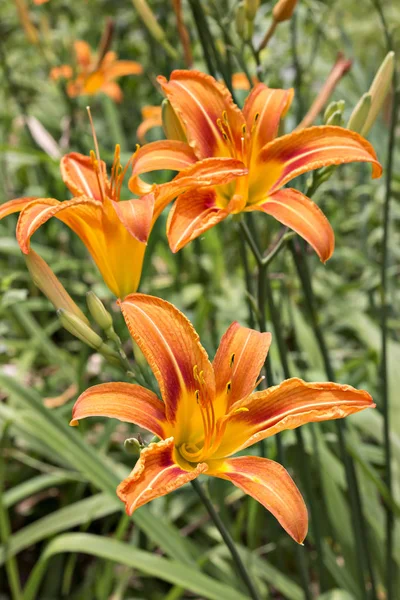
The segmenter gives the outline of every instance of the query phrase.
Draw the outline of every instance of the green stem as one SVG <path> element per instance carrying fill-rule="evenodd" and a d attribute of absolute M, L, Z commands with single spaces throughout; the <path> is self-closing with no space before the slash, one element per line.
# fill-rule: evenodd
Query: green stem
<path fill-rule="evenodd" d="M 244 565 L 237 549 L 230 534 L 215 508 L 211 500 L 199 482 L 195 478 L 191 483 L 201 500 L 222 537 L 232 557 L 234 563 L 241 577 L 246 585 L 253 600 L 260 600 L 260 597 Z"/>
<path fill-rule="evenodd" d="M 365 567 L 369 570 L 372 597 L 375 597 L 375 591 L 374 576 L 366 532 L 366 527 L 357 477 L 353 460 L 346 450 L 345 437 L 346 424 L 340 420 L 336 420 L 335 424 L 337 432 L 339 449 L 342 461 L 344 465 L 349 496 L 354 538 L 355 539 L 358 574 L 361 590 L 364 598 L 368 598 L 365 582 L 364 573 Z M 321 353 L 327 378 L 331 381 L 335 381 L 335 375 L 323 332 L 320 326 L 315 307 L 315 300 L 309 270 L 302 249 L 298 250 L 292 240 L 290 246 L 295 265 L 302 287 L 311 326 Z"/>
<path fill-rule="evenodd" d="M 399 117 L 400 99 L 400 91 L 398 87 L 398 80 L 396 66 L 393 75 L 393 98 L 389 129 L 388 149 L 385 180 L 385 197 L 383 211 L 383 230 L 382 253 L 380 273 L 381 285 L 381 362 L 380 366 L 381 372 L 382 407 L 384 422 L 385 482 L 389 495 L 392 495 L 392 462 L 390 436 L 390 404 L 388 380 L 388 288 L 389 245 L 390 203 L 392 195 L 392 186 L 396 130 Z M 386 586 L 387 600 L 392 600 L 394 596 L 394 571 L 393 548 L 394 514 L 390 507 L 386 503 Z M 385 36 L 388 52 L 394 49 L 393 43 L 380 0 L 372 0 L 381 20 Z"/>

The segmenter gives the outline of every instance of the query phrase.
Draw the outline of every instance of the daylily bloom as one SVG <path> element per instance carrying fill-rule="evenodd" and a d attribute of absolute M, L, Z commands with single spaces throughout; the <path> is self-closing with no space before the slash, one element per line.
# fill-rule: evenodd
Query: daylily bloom
<path fill-rule="evenodd" d="M 77 425 L 80 419 L 92 416 L 110 417 L 135 424 L 152 432 L 160 441 L 145 448 L 131 473 L 117 488 L 117 494 L 124 503 L 128 514 L 155 498 L 162 496 L 203 474 L 228 480 L 257 500 L 276 517 L 284 529 L 300 544 L 307 532 L 307 510 L 299 490 L 284 467 L 274 461 L 256 456 L 231 457 L 236 453 L 285 429 L 292 429 L 306 423 L 341 418 L 375 405 L 367 392 L 357 390 L 350 386 L 331 383 L 308 383 L 296 378 L 289 379 L 278 385 L 262 391 L 253 392 L 271 342 L 271 335 L 243 327 L 235 321 L 224 334 L 212 365 L 192 325 L 180 311 L 164 300 L 141 294 L 131 294 L 120 305 L 129 331 L 150 365 L 158 382 L 163 402 L 152 392 L 138 385 L 126 383 L 107 383 L 91 387 L 79 397 L 73 409 L 71 425 Z"/>
<path fill-rule="evenodd" d="M 150 143 L 139 149 L 134 158 L 132 176 L 129 183 L 131 191 L 142 195 L 153 190 L 156 197 L 155 211 L 158 215 L 172 199 L 178 197 L 168 219 L 167 232 L 171 249 L 175 252 L 229 215 L 247 211 L 260 211 L 271 215 L 303 237 L 315 250 L 322 261 L 329 260 L 334 248 L 334 234 L 327 219 L 319 208 L 301 192 L 284 186 L 299 175 L 321 167 L 359 161 L 372 163 L 372 177 L 381 176 L 382 168 L 370 143 L 356 133 L 340 127 L 328 126 L 313 127 L 276 138 L 281 120 L 289 109 L 294 90 L 272 89 L 260 83 L 254 87 L 247 98 L 242 112 L 234 103 L 228 90 L 213 78 L 200 72 L 180 70 L 173 72 L 169 81 L 160 76 L 158 80 L 174 112 L 173 117 L 180 127 L 183 134 L 177 139 Z M 232 159 L 243 166 L 243 174 L 226 185 L 203 189 L 196 175 L 211 156 L 218 162 L 219 170 L 229 172 Z M 170 183 L 156 186 L 145 183 L 140 179 L 140 174 L 158 169 L 170 169 L 180 172 Z M 180 182 L 186 183 L 189 176 L 194 184 L 189 190 L 180 188 Z"/>
<path fill-rule="evenodd" d="M 22 251 L 27 255 L 30 249 L 30 239 L 34 232 L 51 217 L 55 216 L 69 227 L 81 238 L 99 269 L 106 284 L 115 295 L 122 298 L 138 289 L 146 245 L 145 241 L 149 235 L 152 224 L 153 205 L 154 199 L 152 195 L 126 201 L 120 201 L 120 191 L 127 167 L 123 170 L 120 164 L 119 148 L 117 145 L 110 180 L 107 176 L 105 162 L 97 161 L 93 154 L 89 157 L 76 153 L 70 153 L 61 159 L 61 172 L 64 182 L 75 197 L 61 202 L 52 198 L 19 198 L 8 202 L 0 206 L 0 219 L 12 213 L 21 211 L 17 226 L 17 238 Z"/>
<path fill-rule="evenodd" d="M 73 66 L 67 65 L 63 65 L 53 68 L 50 73 L 50 77 L 55 80 L 62 77 L 70 80 L 67 85 L 67 92 L 70 97 L 74 97 L 84 95 L 94 95 L 98 93 L 103 92 L 117 102 L 121 101 L 123 96 L 121 88 L 114 80 L 122 76 L 142 74 L 143 70 L 141 65 L 135 61 L 121 60 L 117 60 L 117 56 L 115 52 L 109 51 L 103 54 L 100 52 L 98 56 L 93 55 L 90 47 L 85 41 L 77 40 L 74 44 L 77 68 L 76 77 L 73 77 Z"/>

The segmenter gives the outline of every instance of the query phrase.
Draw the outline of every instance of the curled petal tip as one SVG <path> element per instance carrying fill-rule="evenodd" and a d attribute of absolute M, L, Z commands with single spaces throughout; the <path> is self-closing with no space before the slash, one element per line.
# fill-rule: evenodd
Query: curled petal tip
<path fill-rule="evenodd" d="M 75 427 L 79 426 L 79 421 L 76 419 L 72 419 L 69 424 L 69 426 Z"/>

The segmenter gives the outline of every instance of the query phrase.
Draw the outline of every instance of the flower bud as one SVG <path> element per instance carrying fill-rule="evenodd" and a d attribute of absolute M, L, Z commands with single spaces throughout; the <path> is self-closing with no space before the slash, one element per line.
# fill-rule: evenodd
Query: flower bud
<path fill-rule="evenodd" d="M 342 100 L 338 101 L 334 101 L 329 104 L 326 109 L 324 113 L 323 120 L 325 124 L 333 124 L 329 122 L 333 115 L 338 112 L 341 116 L 343 112 L 345 107 L 345 102 Z"/>
<path fill-rule="evenodd" d="M 113 320 L 111 314 L 107 310 L 101 301 L 92 290 L 86 293 L 86 299 L 87 303 L 90 313 L 95 321 L 99 326 L 99 327 L 105 331 L 109 330 L 113 324 Z"/>
<path fill-rule="evenodd" d="M 297 0 L 278 0 L 277 4 L 274 7 L 272 12 L 273 18 L 277 23 L 288 20 L 290 19 L 294 11 L 294 9 L 297 3 Z"/>
<path fill-rule="evenodd" d="M 164 48 L 170 57 L 174 59 L 178 58 L 177 50 L 171 46 L 167 40 L 165 32 L 158 22 L 156 17 L 146 0 L 131 0 L 139 16 L 148 30 L 155 40 L 159 42 Z"/>
<path fill-rule="evenodd" d="M 254 20 L 260 4 L 260 0 L 245 0 L 245 4 L 244 4 L 246 16 L 246 19 L 251 22 Z"/>
<path fill-rule="evenodd" d="M 360 99 L 353 111 L 350 117 L 347 125 L 347 129 L 354 131 L 360 134 L 365 124 L 369 113 L 371 108 L 372 98 L 370 93 L 365 93 Z"/>
<path fill-rule="evenodd" d="M 392 83 L 393 76 L 395 55 L 393 51 L 390 51 L 387 55 L 381 65 L 373 81 L 369 90 L 369 94 L 371 95 L 371 106 L 365 123 L 360 134 L 364 136 L 368 134 L 378 115 Z"/>
<path fill-rule="evenodd" d="M 124 441 L 124 450 L 125 450 L 127 454 L 132 455 L 138 457 L 140 454 L 141 450 L 143 446 L 139 441 L 139 440 L 133 437 L 134 438 L 129 438 Z"/>
<path fill-rule="evenodd" d="M 88 325 L 77 316 L 65 309 L 61 308 L 57 311 L 58 316 L 63 327 L 74 336 L 89 346 L 97 350 L 101 348 L 104 342 L 100 336 Z"/>
<path fill-rule="evenodd" d="M 187 141 L 186 136 L 180 121 L 174 110 L 171 105 L 168 99 L 164 99 L 162 103 L 162 123 L 165 135 L 170 140 Z"/>
<path fill-rule="evenodd" d="M 50 301 L 56 309 L 64 309 L 73 314 L 88 326 L 89 322 L 84 314 L 76 304 L 66 290 L 47 263 L 35 251 L 31 249 L 25 257 L 26 263 L 33 282 Z"/>
<path fill-rule="evenodd" d="M 337 110 L 333 113 L 332 113 L 326 121 L 326 125 L 333 126 L 342 126 L 343 122 L 343 116 L 341 110 Z"/>

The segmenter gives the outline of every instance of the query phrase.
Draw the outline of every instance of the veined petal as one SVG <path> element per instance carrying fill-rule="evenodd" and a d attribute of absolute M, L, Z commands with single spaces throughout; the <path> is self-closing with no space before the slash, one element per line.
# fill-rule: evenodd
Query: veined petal
<path fill-rule="evenodd" d="M 73 407 L 71 425 L 77 425 L 80 419 L 93 416 L 115 418 L 121 421 L 132 423 L 150 431 L 155 435 L 161 438 L 166 436 L 167 424 L 164 405 L 154 393 L 136 384 L 118 382 L 101 384 L 91 387 L 80 395 Z"/>
<path fill-rule="evenodd" d="M 125 201 L 113 201 L 113 206 L 121 222 L 125 227 L 138 241 L 146 243 L 151 231 L 154 205 L 154 194 L 150 193 L 140 198 L 137 198 Z"/>
<path fill-rule="evenodd" d="M 60 202 L 54 199 L 39 199 L 31 203 L 22 211 L 17 226 L 17 239 L 24 254 L 29 251 L 30 239 L 36 230 L 49 219 L 55 216 L 73 230 L 81 239 L 87 248 L 111 291 L 118 297 L 122 298 L 136 290 L 139 284 L 146 245 L 136 240 L 121 222 L 108 198 L 103 204 L 89 197 L 82 196 L 68 201 Z"/>
<path fill-rule="evenodd" d="M 249 456 L 245 456 L 218 461 L 209 461 L 207 475 L 213 476 L 228 480 L 246 493 L 254 498 L 273 514 L 284 529 L 295 541 L 301 544 L 307 535 L 308 523 L 307 509 L 301 494 L 289 474 L 283 466 L 276 462 L 265 458 Z"/>
<path fill-rule="evenodd" d="M 326 166 L 343 164 L 353 162 L 370 162 L 372 166 L 372 178 L 380 177 L 383 169 L 378 161 L 372 145 L 358 134 L 343 128 L 334 126 L 318 126 L 298 131 L 281 137 L 264 146 L 255 160 L 255 167 L 251 172 L 249 196 L 251 203 L 256 203 L 279 189 L 294 178 L 306 172 Z"/>
<path fill-rule="evenodd" d="M 162 397 L 166 405 L 166 414 L 169 422 L 176 425 L 176 438 L 184 431 L 189 436 L 191 428 L 197 427 L 197 420 L 202 423 L 198 404 L 212 400 L 214 392 L 214 373 L 205 351 L 200 343 L 198 335 L 191 324 L 183 314 L 169 302 L 145 294 L 132 294 L 119 304 L 131 335 L 143 353 L 158 381 Z"/>
<path fill-rule="evenodd" d="M 249 328 L 240 326 L 238 322 L 233 322 L 222 338 L 213 362 L 216 382 L 216 394 L 217 402 L 221 404 L 225 412 L 237 401 L 246 397 L 255 389 L 257 380 L 268 353 L 272 337 L 270 333 L 261 333 Z"/>
<path fill-rule="evenodd" d="M 173 206 L 168 216 L 167 227 L 167 235 L 172 252 L 176 252 L 192 240 L 200 235 L 227 217 L 229 213 L 216 205 L 216 192 L 212 189 L 207 188 L 201 189 L 191 190 L 179 196 Z"/>
<path fill-rule="evenodd" d="M 252 155 L 256 157 L 263 146 L 273 140 L 277 137 L 280 122 L 290 108 L 294 93 L 294 89 L 285 90 L 268 88 L 265 84 L 259 83 L 253 89 L 247 98 L 244 105 L 243 112 L 247 125 L 249 131 L 251 131 L 252 145 Z"/>
<path fill-rule="evenodd" d="M 155 188 L 155 203 L 154 218 L 157 218 L 170 201 L 188 190 L 193 190 L 204 187 L 223 185 L 239 177 L 247 175 L 248 170 L 242 162 L 236 159 L 228 158 L 209 158 L 197 162 L 193 165 L 180 172 L 171 182 L 160 185 Z"/>
<path fill-rule="evenodd" d="M 227 456 L 252 445 L 260 440 L 271 436 L 285 429 L 293 429 L 310 422 L 315 422 L 342 418 L 365 409 L 375 406 L 369 393 L 363 390 L 358 390 L 350 386 L 330 382 L 316 383 L 309 383 L 297 378 L 291 378 L 278 385 L 250 395 L 247 399 L 235 403 L 231 408 L 231 415 L 227 423 L 224 438 L 215 456 Z"/>
<path fill-rule="evenodd" d="M 21 211 L 33 201 L 37 200 L 37 197 L 22 197 L 15 199 L 11 200 L 0 205 L 0 220 L 5 217 L 11 214 L 16 213 Z"/>
<path fill-rule="evenodd" d="M 98 178 L 94 169 L 92 161 L 90 157 L 79 153 L 73 152 L 62 157 L 60 164 L 61 175 L 65 184 L 74 196 L 86 196 L 99 201 L 103 200 Z M 106 164 L 101 160 L 99 166 L 103 183 L 108 186 L 106 170 Z"/>
<path fill-rule="evenodd" d="M 88 69 L 92 61 L 92 54 L 90 46 L 84 41 L 80 40 L 76 40 L 74 43 L 74 47 L 77 61 L 80 67 L 84 70 Z"/>
<path fill-rule="evenodd" d="M 248 209 L 262 211 L 272 216 L 283 224 L 291 228 L 308 242 L 317 253 L 321 261 L 325 263 L 333 254 L 335 242 L 333 230 L 328 220 L 320 209 L 313 201 L 297 190 L 284 188 L 274 193 L 269 197 L 263 203 L 255 205 L 250 205 Z"/>
<path fill-rule="evenodd" d="M 140 179 L 139 175 L 156 170 L 160 170 L 167 169 L 175 171 L 181 171 L 195 163 L 197 159 L 189 145 L 184 142 L 176 140 L 164 140 L 162 141 L 152 142 L 142 147 L 135 153 L 132 164 L 132 175 L 128 184 L 131 192 L 141 195 L 147 193 L 153 189 L 153 185 L 145 182 Z"/>
<path fill-rule="evenodd" d="M 177 70 L 172 73 L 169 81 L 160 75 L 157 79 L 165 94 L 182 123 L 190 145 L 199 159 L 215 156 L 223 157 L 232 155 L 232 149 L 241 151 L 242 144 L 241 140 L 245 123 L 242 113 L 234 103 L 228 89 L 210 76 L 198 71 Z M 222 134 L 222 129 L 224 129 L 230 141 L 226 142 Z M 217 125 L 221 120 L 221 126 Z"/>
<path fill-rule="evenodd" d="M 207 470 L 207 466 L 204 462 L 199 464 L 191 471 L 184 470 L 175 460 L 174 438 L 169 438 L 160 442 L 151 444 L 141 452 L 139 459 L 130 475 L 117 487 L 117 495 L 125 504 L 127 514 L 131 515 L 136 509 L 152 500 L 175 490 Z"/>
<path fill-rule="evenodd" d="M 118 60 L 111 64 L 105 71 L 105 77 L 107 81 L 120 77 L 128 75 L 133 75 L 142 74 L 143 70 L 142 66 L 138 62 L 126 60 Z"/>

